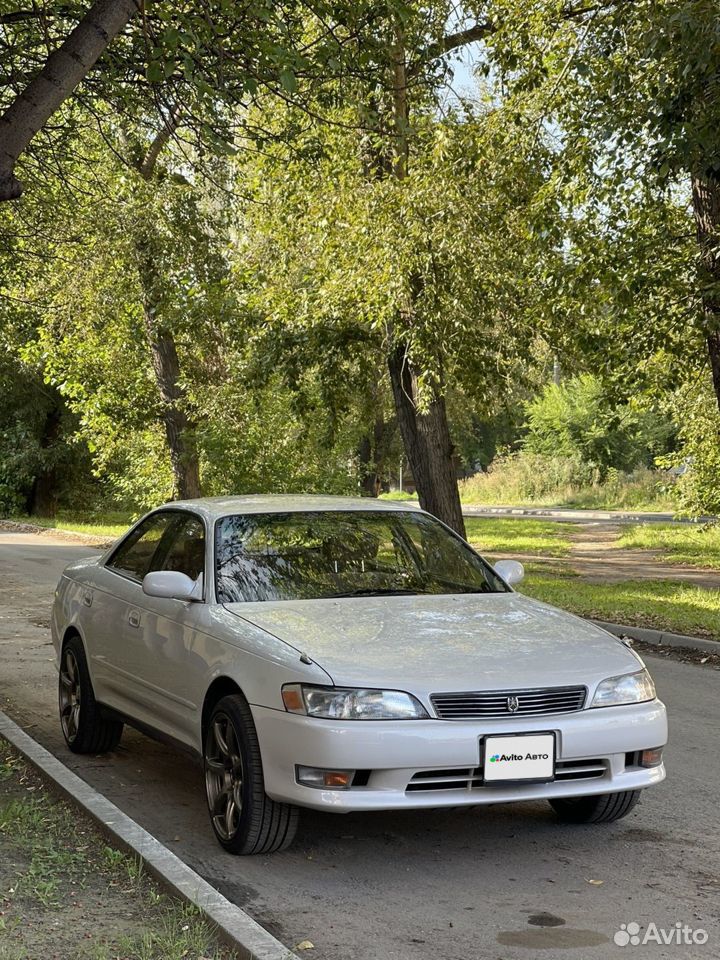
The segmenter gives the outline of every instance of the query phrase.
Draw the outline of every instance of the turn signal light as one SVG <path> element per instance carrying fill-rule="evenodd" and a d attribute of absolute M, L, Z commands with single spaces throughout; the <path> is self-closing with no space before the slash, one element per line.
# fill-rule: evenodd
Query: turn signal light
<path fill-rule="evenodd" d="M 348 789 L 352 784 L 355 772 L 351 770 L 330 770 L 319 768 L 311 768 L 303 766 L 297 766 L 296 773 L 298 783 L 307 786 L 323 789 Z"/>
<path fill-rule="evenodd" d="M 653 748 L 641 752 L 640 757 L 640 766 L 648 768 L 657 766 L 662 764 L 663 748 Z"/>
<path fill-rule="evenodd" d="M 282 697 L 285 708 L 290 712 L 299 713 L 306 713 L 301 690 L 299 685 L 288 686 L 282 688 Z"/>

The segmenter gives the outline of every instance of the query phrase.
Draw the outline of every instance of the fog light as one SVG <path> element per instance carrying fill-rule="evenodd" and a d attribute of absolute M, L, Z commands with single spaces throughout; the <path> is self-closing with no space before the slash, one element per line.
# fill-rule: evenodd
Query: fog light
<path fill-rule="evenodd" d="M 640 766 L 648 768 L 657 766 L 662 763 L 663 749 L 662 747 L 645 750 L 640 753 Z"/>
<path fill-rule="evenodd" d="M 302 766 L 296 766 L 296 781 L 302 785 L 322 789 L 346 789 L 351 786 L 355 772 L 351 770 L 331 770 L 319 768 L 313 768 Z"/>

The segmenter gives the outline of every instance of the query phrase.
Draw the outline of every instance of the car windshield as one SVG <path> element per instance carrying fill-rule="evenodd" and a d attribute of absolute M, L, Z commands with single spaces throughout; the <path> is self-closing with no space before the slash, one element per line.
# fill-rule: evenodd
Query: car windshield
<path fill-rule="evenodd" d="M 508 588 L 487 564 L 462 540 L 429 515 L 407 511 L 328 511 L 238 515 L 226 516 L 216 523 L 216 589 L 219 603 L 393 595 L 477 593 L 505 592 Z"/>

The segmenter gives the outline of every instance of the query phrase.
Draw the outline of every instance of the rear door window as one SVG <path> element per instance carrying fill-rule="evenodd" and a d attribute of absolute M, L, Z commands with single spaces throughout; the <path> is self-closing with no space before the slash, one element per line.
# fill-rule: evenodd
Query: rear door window
<path fill-rule="evenodd" d="M 150 569 L 182 572 L 194 581 L 204 572 L 205 558 L 205 534 L 203 524 L 199 518 L 189 515 L 180 515 L 177 524 L 163 543 L 162 547 L 155 555 Z"/>
<path fill-rule="evenodd" d="M 150 569 L 155 555 L 170 527 L 176 522 L 177 514 L 167 512 L 150 515 L 119 545 L 105 566 L 135 580 L 141 581 Z"/>

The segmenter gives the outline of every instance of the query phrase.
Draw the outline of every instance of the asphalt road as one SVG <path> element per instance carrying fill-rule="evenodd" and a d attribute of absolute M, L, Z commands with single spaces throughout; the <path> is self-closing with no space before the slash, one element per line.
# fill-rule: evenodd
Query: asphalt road
<path fill-rule="evenodd" d="M 338 816 L 305 812 L 297 842 L 290 851 L 268 857 L 234 859 L 217 847 L 208 824 L 199 766 L 184 756 L 128 730 L 118 751 L 103 757 L 75 757 L 64 748 L 56 717 L 56 682 L 48 627 L 53 588 L 64 563 L 93 551 L 42 535 L 0 534 L 0 706 L 30 733 L 291 947 L 306 939 L 315 945 L 304 956 L 331 960 L 534 960 L 538 957 L 592 960 L 627 954 L 659 958 L 720 957 L 720 835 L 718 827 L 720 712 L 720 671 L 653 657 L 648 662 L 670 712 L 669 779 L 648 793 L 634 813 L 618 824 L 592 827 L 558 826 L 546 804 L 500 805 L 469 810 Z M 645 927 L 652 922 L 672 935 L 677 922 L 708 931 L 709 940 L 704 946 L 680 944 L 618 947 L 612 940 L 620 925 L 635 921 Z"/>

